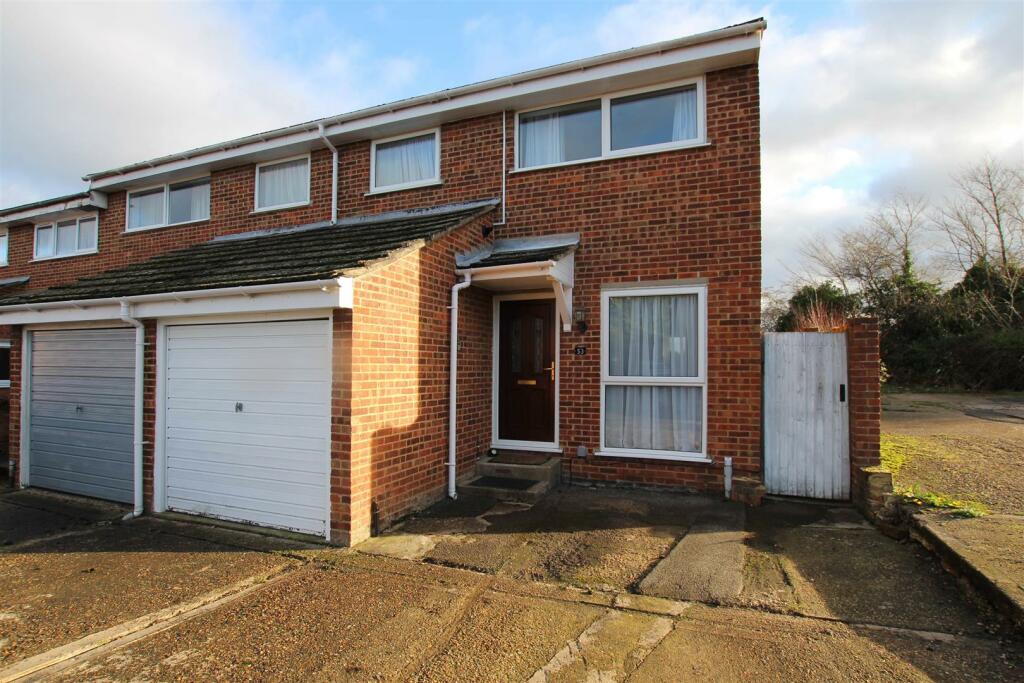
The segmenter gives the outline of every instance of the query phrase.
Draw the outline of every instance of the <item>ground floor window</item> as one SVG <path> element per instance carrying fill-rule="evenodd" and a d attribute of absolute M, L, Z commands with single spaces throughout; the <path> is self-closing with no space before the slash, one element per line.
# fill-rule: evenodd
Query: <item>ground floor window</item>
<path fill-rule="evenodd" d="M 704 286 L 652 286 L 648 287 L 609 288 L 602 290 L 601 330 L 602 412 L 601 451 L 606 454 L 673 459 L 705 459 L 706 381 L 706 299 Z"/>

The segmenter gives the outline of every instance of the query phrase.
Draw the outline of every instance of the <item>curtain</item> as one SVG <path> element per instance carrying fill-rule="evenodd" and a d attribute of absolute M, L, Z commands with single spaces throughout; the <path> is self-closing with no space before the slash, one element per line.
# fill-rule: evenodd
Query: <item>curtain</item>
<path fill-rule="evenodd" d="M 129 228 L 136 228 L 154 225 L 160 225 L 164 223 L 164 189 L 154 190 L 130 195 L 129 204 Z"/>
<path fill-rule="evenodd" d="M 78 235 L 77 221 L 69 221 L 71 222 L 57 223 L 56 240 L 56 255 L 63 255 L 72 254 L 77 251 Z"/>
<path fill-rule="evenodd" d="M 97 244 L 97 226 L 95 218 L 94 219 L 80 220 L 78 226 L 78 251 L 90 251 L 95 249 Z"/>
<path fill-rule="evenodd" d="M 558 163 L 565 159 L 565 137 L 562 129 L 560 117 L 558 112 L 535 116 L 520 122 L 520 145 L 521 153 L 520 166 L 524 168 L 534 166 Z"/>
<path fill-rule="evenodd" d="M 672 137 L 673 141 L 689 140 L 697 137 L 697 92 L 695 87 L 675 93 L 674 100 L 673 130 Z"/>
<path fill-rule="evenodd" d="M 702 452 L 703 387 L 685 386 L 624 386 L 608 385 L 605 389 L 605 446 L 617 448 L 687 452 Z"/>
<path fill-rule="evenodd" d="M 435 133 L 425 135 L 393 142 L 376 145 L 375 172 L 375 187 L 385 187 L 432 179 L 436 176 L 436 148 Z"/>
<path fill-rule="evenodd" d="M 694 294 L 610 297 L 609 301 L 608 370 L 611 382 L 605 387 L 605 445 L 614 448 L 699 452 L 702 448 L 703 388 L 699 386 L 638 386 L 614 385 L 615 378 L 695 377 L 699 374 L 698 299 Z"/>
<path fill-rule="evenodd" d="M 209 218 L 210 184 L 208 180 L 204 180 L 170 187 L 168 223 L 177 223 L 204 219 Z"/>
<path fill-rule="evenodd" d="M 308 199 L 308 184 L 309 178 L 308 159 L 298 159 L 292 161 L 261 167 L 259 173 L 258 208 L 264 208 L 287 204 L 303 202 Z"/>

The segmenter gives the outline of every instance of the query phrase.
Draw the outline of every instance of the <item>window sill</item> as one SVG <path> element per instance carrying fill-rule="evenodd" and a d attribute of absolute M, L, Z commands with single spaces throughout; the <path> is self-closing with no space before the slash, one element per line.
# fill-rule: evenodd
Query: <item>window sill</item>
<path fill-rule="evenodd" d="M 712 147 L 714 143 L 707 141 L 676 145 L 662 146 L 655 148 L 641 148 L 634 150 L 611 152 L 603 156 L 591 158 L 523 168 L 515 168 L 509 171 L 510 175 L 544 170 L 577 166 L 634 157 L 658 154 L 681 150 Z"/>
<path fill-rule="evenodd" d="M 11 384 L 10 380 L 0 380 L 0 389 L 7 389 L 11 388 Z"/>
<path fill-rule="evenodd" d="M 312 202 L 309 200 L 306 201 L 282 205 L 279 205 L 254 209 L 250 214 L 251 215 L 274 212 L 289 209 L 310 206 Z"/>
<path fill-rule="evenodd" d="M 126 228 L 123 233 L 127 234 L 141 233 L 154 230 L 191 225 L 210 221 L 209 217 L 206 218 L 176 223 L 149 226 L 133 228 Z"/>
<path fill-rule="evenodd" d="M 62 255 L 46 257 L 36 257 L 31 260 L 30 263 L 50 261 L 73 258 L 77 257 L 98 254 L 98 249 L 86 252 L 82 252 L 71 254 Z"/>
<path fill-rule="evenodd" d="M 702 464 L 713 464 L 713 460 L 707 456 L 695 454 L 672 454 L 661 451 L 643 451 L 639 450 L 635 451 L 627 450 L 596 450 L 594 455 L 600 457 L 611 457 L 641 459 L 649 459 Z"/>
<path fill-rule="evenodd" d="M 371 196 L 396 192 L 407 190 L 440 186 L 444 184 L 442 180 L 430 180 L 426 181 L 406 184 L 398 186 L 393 186 L 371 190 L 365 193 L 364 196 Z"/>

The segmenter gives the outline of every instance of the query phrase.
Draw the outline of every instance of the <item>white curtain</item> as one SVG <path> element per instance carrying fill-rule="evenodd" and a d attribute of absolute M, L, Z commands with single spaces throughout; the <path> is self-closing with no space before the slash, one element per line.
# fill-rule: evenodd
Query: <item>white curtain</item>
<path fill-rule="evenodd" d="M 307 201 L 309 176 L 308 159 L 300 159 L 261 167 L 259 173 L 258 208 L 264 208 Z"/>
<path fill-rule="evenodd" d="M 377 145 L 375 163 L 375 187 L 384 187 L 434 179 L 436 170 L 436 151 L 435 134 L 431 133 L 423 136 Z"/>
<path fill-rule="evenodd" d="M 672 140 L 676 141 L 693 139 L 697 137 L 697 92 L 695 87 L 675 94 L 674 99 L 673 134 Z"/>
<path fill-rule="evenodd" d="M 565 139 L 559 114 L 555 112 L 530 118 L 520 123 L 520 147 L 521 153 L 520 166 L 524 168 L 562 162 L 565 158 Z"/>
<path fill-rule="evenodd" d="M 40 258 L 54 256 L 54 228 L 50 226 L 37 229 L 36 236 L 35 255 Z"/>
<path fill-rule="evenodd" d="M 78 237 L 77 221 L 71 221 L 64 223 L 58 223 L 56 235 L 56 255 L 62 255 L 72 254 L 77 251 Z"/>
<path fill-rule="evenodd" d="M 79 220 L 78 235 L 78 251 L 90 251 L 95 249 L 97 244 L 97 226 L 96 219 Z"/>
<path fill-rule="evenodd" d="M 129 228 L 136 228 L 164 224 L 164 193 L 163 189 L 152 191 L 130 195 L 129 202 Z"/>
<path fill-rule="evenodd" d="M 210 186 L 209 180 L 170 187 L 168 223 L 176 223 L 199 220 L 209 218 Z"/>
<path fill-rule="evenodd" d="M 695 377 L 699 374 L 698 313 L 698 297 L 692 294 L 611 297 L 609 301 L 608 369 L 610 380 L 605 389 L 605 446 L 614 448 L 698 452 L 702 451 L 703 388 L 699 386 L 650 386 L 614 385 L 615 378 Z"/>

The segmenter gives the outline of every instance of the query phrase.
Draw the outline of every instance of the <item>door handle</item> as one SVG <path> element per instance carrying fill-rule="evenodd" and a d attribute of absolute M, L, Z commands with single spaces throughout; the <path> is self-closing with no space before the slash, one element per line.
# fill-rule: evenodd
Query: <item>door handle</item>
<path fill-rule="evenodd" d="M 839 399 L 841 403 L 846 403 L 846 384 L 839 384 Z"/>
<path fill-rule="evenodd" d="M 544 369 L 549 372 L 551 381 L 555 381 L 555 364 L 553 361 L 550 366 Z"/>

